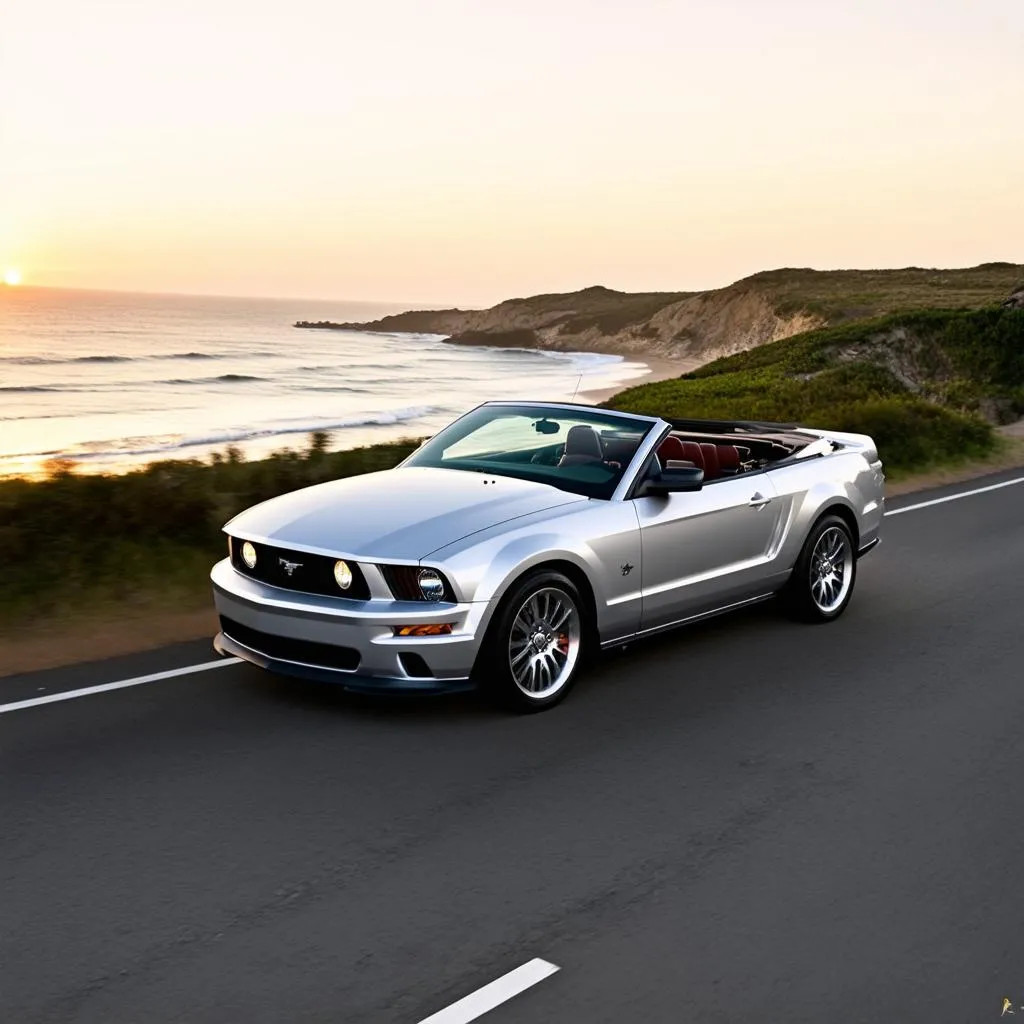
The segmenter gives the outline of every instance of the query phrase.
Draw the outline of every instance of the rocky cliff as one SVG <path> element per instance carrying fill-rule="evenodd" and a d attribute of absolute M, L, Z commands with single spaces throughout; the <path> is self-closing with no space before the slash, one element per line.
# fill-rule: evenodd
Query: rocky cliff
<path fill-rule="evenodd" d="M 686 293 L 625 293 L 598 286 L 575 292 L 510 299 L 484 310 L 451 309 L 410 311 L 365 323 L 297 322 L 296 327 L 384 332 L 410 332 L 448 335 L 450 343 L 597 352 L 678 359 L 691 365 L 749 349 L 828 324 L 921 308 L 973 308 L 999 301 L 1024 279 L 1024 267 L 1007 263 L 992 263 L 960 270 L 923 269 L 830 271 L 787 269 L 762 272 L 721 289 Z"/>

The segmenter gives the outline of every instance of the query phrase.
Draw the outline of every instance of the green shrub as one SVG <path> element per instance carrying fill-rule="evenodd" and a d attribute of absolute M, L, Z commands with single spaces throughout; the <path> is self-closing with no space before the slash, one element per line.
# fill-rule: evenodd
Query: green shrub
<path fill-rule="evenodd" d="M 0 614 L 9 619 L 44 614 L 56 608 L 108 597 L 129 597 L 134 590 L 177 589 L 205 585 L 205 573 L 224 550 L 223 524 L 238 512 L 261 501 L 304 486 L 392 467 L 406 457 L 420 442 L 411 440 L 328 453 L 328 436 L 315 433 L 306 452 L 285 451 L 248 463 L 237 449 L 204 463 L 197 460 L 160 462 L 123 475 L 76 475 L 64 464 L 55 465 L 49 478 L 42 480 L 10 479 L 0 481 L 0 562 L 5 568 L 0 592 Z"/>
<path fill-rule="evenodd" d="M 951 461 L 983 457 L 992 451 L 995 441 L 991 426 L 977 418 L 956 413 L 921 399 L 907 398 L 899 399 L 887 398 L 837 405 L 831 412 L 828 423 L 822 425 L 838 430 L 868 434 L 877 442 L 880 456 L 887 468 L 906 472 Z"/>

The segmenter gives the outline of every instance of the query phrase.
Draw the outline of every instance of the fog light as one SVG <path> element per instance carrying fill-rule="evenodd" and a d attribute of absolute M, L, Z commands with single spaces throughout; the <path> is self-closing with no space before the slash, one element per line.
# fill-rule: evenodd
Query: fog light
<path fill-rule="evenodd" d="M 393 631 L 396 636 L 425 636 L 444 635 L 451 634 L 453 629 L 453 624 L 449 623 L 441 624 L 428 624 L 397 626 L 392 627 Z"/>
<path fill-rule="evenodd" d="M 255 568 L 257 561 L 257 555 L 256 550 L 251 542 L 247 541 L 243 543 L 241 550 L 241 556 L 246 566 L 251 569 Z"/>
<path fill-rule="evenodd" d="M 348 564 L 343 560 L 338 560 L 334 566 L 333 573 L 335 581 L 341 590 L 346 590 L 350 588 L 353 580 L 353 574 Z"/>

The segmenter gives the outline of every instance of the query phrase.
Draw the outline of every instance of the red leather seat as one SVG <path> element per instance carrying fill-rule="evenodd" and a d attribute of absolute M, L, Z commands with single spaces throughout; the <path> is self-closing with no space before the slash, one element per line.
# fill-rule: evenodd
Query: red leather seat
<path fill-rule="evenodd" d="M 739 472 L 741 468 L 741 460 L 739 452 L 736 446 L 724 444 L 718 444 L 717 449 L 719 468 L 722 475 L 733 475 Z"/>
<path fill-rule="evenodd" d="M 697 468 L 705 469 L 705 463 L 701 445 L 691 441 L 681 441 L 684 454 L 683 458 L 688 461 L 693 462 Z"/>
<path fill-rule="evenodd" d="M 685 460 L 686 458 L 682 442 L 676 437 L 670 435 L 662 441 L 657 450 L 657 455 L 662 464 L 669 460 Z"/>
<path fill-rule="evenodd" d="M 709 443 L 701 443 L 700 448 L 704 458 L 705 480 L 717 478 L 720 474 L 719 469 L 718 450 L 716 445 Z"/>

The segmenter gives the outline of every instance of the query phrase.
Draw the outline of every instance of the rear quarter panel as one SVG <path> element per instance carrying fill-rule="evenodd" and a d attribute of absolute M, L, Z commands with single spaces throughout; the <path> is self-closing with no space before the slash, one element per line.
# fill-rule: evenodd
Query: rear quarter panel
<path fill-rule="evenodd" d="M 777 559 L 780 574 L 787 574 L 793 568 L 805 540 L 815 521 L 830 507 L 841 506 L 853 513 L 857 526 L 856 544 L 861 547 L 878 538 L 884 513 L 884 474 L 873 448 L 848 450 L 795 462 L 768 471 L 782 504 L 783 536 Z"/>

